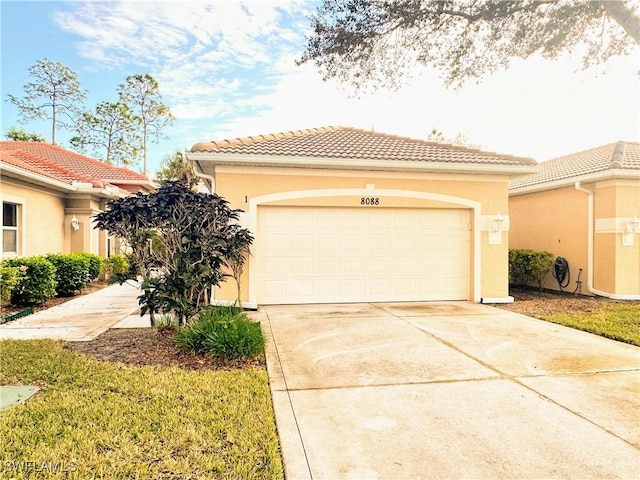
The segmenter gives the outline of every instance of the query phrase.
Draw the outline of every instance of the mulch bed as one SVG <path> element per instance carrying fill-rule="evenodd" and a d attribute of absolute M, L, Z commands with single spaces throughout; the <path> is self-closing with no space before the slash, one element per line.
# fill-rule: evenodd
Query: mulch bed
<path fill-rule="evenodd" d="M 507 310 L 538 318 L 548 315 L 559 313 L 576 312 L 590 312 L 598 309 L 604 306 L 610 305 L 633 304 L 637 305 L 638 301 L 631 301 L 615 300 L 602 297 L 597 297 L 547 290 L 540 291 L 534 288 L 514 288 L 512 287 L 509 294 L 514 297 L 515 302 L 511 304 L 496 304 L 494 306 Z"/>
<path fill-rule="evenodd" d="M 174 366 L 189 370 L 231 370 L 265 366 L 265 360 L 263 356 L 249 360 L 229 360 L 217 357 L 196 355 L 182 352 L 173 343 L 175 329 L 165 329 L 159 330 L 143 328 L 135 329 L 115 329 L 109 330 L 92 341 L 84 342 L 69 342 L 70 346 L 74 351 L 95 357 L 102 361 L 119 362 L 139 366 L 151 365 Z"/>

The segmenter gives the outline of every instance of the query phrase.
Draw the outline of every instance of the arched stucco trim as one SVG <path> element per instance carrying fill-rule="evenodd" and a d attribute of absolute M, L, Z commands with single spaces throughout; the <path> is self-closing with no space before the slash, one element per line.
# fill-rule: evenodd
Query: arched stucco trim
<path fill-rule="evenodd" d="M 409 190 L 365 188 L 350 188 L 348 189 L 324 189 L 281 192 L 254 197 L 249 202 L 249 210 L 243 215 L 244 225 L 254 233 L 257 243 L 259 239 L 257 228 L 258 214 L 258 207 L 279 201 L 308 198 L 331 197 L 365 196 L 410 198 L 443 202 L 472 209 L 473 255 L 473 302 L 480 302 L 481 298 L 481 239 L 479 226 L 481 210 L 481 203 L 471 199 L 435 193 Z M 258 276 L 257 262 L 249 260 L 249 303 L 257 304 Z"/>

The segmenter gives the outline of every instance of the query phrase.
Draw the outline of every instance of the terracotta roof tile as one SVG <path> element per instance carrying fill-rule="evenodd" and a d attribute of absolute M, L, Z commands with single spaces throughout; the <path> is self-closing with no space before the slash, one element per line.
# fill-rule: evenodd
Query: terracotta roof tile
<path fill-rule="evenodd" d="M 428 162 L 465 163 L 511 165 L 537 165 L 533 159 L 517 157 L 427 141 L 347 127 L 326 127 L 295 131 L 195 144 L 190 152 L 207 152 L 221 154 L 276 156 L 317 157 L 355 159 L 371 159 Z"/>
<path fill-rule="evenodd" d="M 14 150 L 4 151 L 0 151 L 0 158 L 3 163 L 9 164 L 20 168 L 49 178 L 55 180 L 70 184 L 74 182 L 91 182 L 85 177 L 81 178 L 81 176 L 75 174 L 36 157 L 26 152 L 19 150 Z"/>
<path fill-rule="evenodd" d="M 540 170 L 536 173 L 516 178 L 510 181 L 509 188 L 511 190 L 573 178 L 588 174 L 596 173 L 614 169 L 640 170 L 640 143 L 630 142 L 617 142 L 549 160 L 540 163 Z"/>
<path fill-rule="evenodd" d="M 103 187 L 107 184 L 117 185 L 121 183 L 138 183 L 143 186 L 151 183 L 145 175 L 125 168 L 112 166 L 92 158 L 72 152 L 51 144 L 43 142 L 30 142 L 0 141 L 0 150 L 2 154 L 2 161 L 7 163 L 44 176 L 70 184 L 74 182 L 89 183 L 97 187 Z"/>

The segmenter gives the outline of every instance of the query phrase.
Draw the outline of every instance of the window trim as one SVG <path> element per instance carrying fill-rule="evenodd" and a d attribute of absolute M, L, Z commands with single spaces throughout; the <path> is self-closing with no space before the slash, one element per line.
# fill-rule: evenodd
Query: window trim
<path fill-rule="evenodd" d="M 3 208 L 0 212 L 0 222 L 2 225 L 3 236 L 5 230 L 16 231 L 16 252 L 1 252 L 2 257 L 14 257 L 22 255 L 24 252 L 25 236 L 25 225 L 26 201 L 23 197 L 19 197 L 10 195 L 2 195 Z M 4 204 L 6 203 L 11 204 L 16 206 L 16 226 L 4 226 Z"/>

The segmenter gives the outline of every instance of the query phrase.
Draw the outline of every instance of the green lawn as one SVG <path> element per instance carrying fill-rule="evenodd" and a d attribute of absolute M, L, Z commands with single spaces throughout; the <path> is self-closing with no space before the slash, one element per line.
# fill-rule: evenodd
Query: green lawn
<path fill-rule="evenodd" d="M 25 403 L 0 413 L 0 478 L 40 478 L 233 479 L 283 479 L 283 470 L 266 372 L 261 368 L 231 371 L 186 371 L 178 368 L 136 367 L 99 361 L 78 355 L 66 347 L 63 341 L 0 341 L 0 384 L 35 384 L 43 387 L 42 391 Z M 8 471 L 8 465 L 30 465 L 25 462 L 33 462 L 41 470 L 25 472 Z M 57 463 L 71 471 L 65 473 L 42 470 L 43 461 L 47 467 Z"/>
<path fill-rule="evenodd" d="M 617 340 L 635 345 L 640 346 L 640 304 L 630 304 L 628 305 L 613 305 L 605 306 L 590 312 L 571 312 L 541 316 L 542 319 Z"/>

